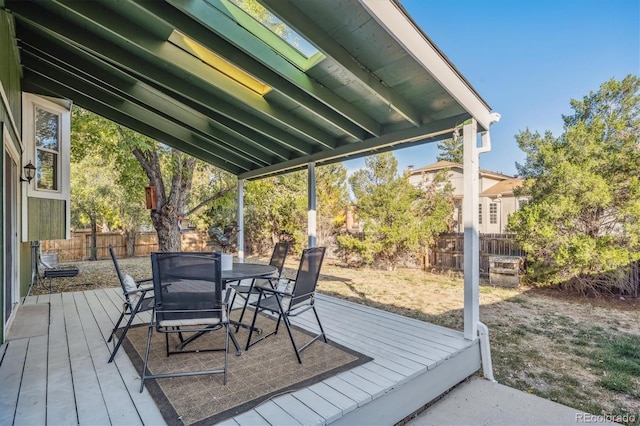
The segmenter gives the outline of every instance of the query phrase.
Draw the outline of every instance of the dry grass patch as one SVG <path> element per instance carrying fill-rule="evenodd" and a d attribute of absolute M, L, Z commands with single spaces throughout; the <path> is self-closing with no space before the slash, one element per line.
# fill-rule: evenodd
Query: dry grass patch
<path fill-rule="evenodd" d="M 559 292 L 534 290 L 526 288 L 512 289 L 482 286 L 480 290 L 481 320 L 489 327 L 495 376 L 499 382 L 593 414 L 616 414 L 640 417 L 640 300 L 626 300 L 574 298 Z M 322 293 L 459 330 L 463 328 L 463 280 L 452 276 L 436 275 L 413 269 L 401 269 L 394 272 L 349 267 L 329 258 L 323 266 L 319 286 Z M 75 262 L 81 271 L 77 277 L 53 279 L 52 292 L 73 291 L 119 285 L 111 261 Z M 149 257 L 120 260 L 122 270 L 137 279 L 151 275 Z M 294 277 L 297 266 L 296 259 L 290 259 L 285 268 L 284 276 Z M 40 286 L 31 293 L 48 292 L 47 286 Z M 249 260 L 266 263 L 267 258 Z"/>

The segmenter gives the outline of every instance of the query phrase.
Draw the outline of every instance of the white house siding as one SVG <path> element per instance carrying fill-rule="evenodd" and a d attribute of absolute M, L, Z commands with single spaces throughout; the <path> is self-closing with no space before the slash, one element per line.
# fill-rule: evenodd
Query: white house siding
<path fill-rule="evenodd" d="M 481 207 L 479 233 L 501 233 L 505 232 L 509 216 L 519 209 L 520 204 L 513 194 L 513 188 L 518 186 L 520 180 L 506 175 L 485 170 L 481 170 L 478 182 L 480 187 L 479 203 Z M 427 186 L 431 183 L 436 173 L 449 167 L 449 181 L 453 187 L 454 203 L 453 219 L 454 223 L 454 232 L 463 232 L 462 217 L 463 177 L 463 170 L 461 166 L 451 162 L 442 161 L 416 169 L 409 168 L 405 171 L 410 183 L 415 187 Z M 491 223 L 491 203 L 495 203 L 495 223 Z"/>

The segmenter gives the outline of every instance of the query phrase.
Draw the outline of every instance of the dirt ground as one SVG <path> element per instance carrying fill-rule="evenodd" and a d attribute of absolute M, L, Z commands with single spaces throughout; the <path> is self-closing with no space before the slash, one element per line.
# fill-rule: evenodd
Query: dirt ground
<path fill-rule="evenodd" d="M 481 285 L 480 290 L 480 319 L 489 327 L 495 376 L 499 382 L 594 414 L 626 414 L 640 418 L 640 300 L 632 298 L 588 298 L 566 294 L 558 290 L 543 290 L 524 287 L 504 288 Z M 437 324 L 461 330 L 463 326 L 463 281 L 459 277 L 427 273 L 417 269 L 400 269 L 392 272 L 348 267 L 329 258 L 323 266 L 318 289 L 323 293 Z M 119 285 L 112 262 L 105 260 L 92 262 L 74 262 L 80 271 L 77 277 L 41 280 L 39 285 L 32 289 L 31 294 L 48 293 L 50 283 L 52 292 L 78 291 Z M 150 277 L 150 260 L 146 257 L 119 260 L 122 271 L 137 279 Z M 293 277 L 298 263 L 293 259 L 287 262 L 284 275 Z M 622 347 L 628 355 L 616 358 L 613 349 Z M 267 259 L 248 259 L 255 262 L 266 263 Z"/>

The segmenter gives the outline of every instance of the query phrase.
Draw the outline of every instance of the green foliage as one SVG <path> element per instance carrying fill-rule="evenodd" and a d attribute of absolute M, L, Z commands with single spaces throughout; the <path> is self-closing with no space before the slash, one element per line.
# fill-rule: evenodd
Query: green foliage
<path fill-rule="evenodd" d="M 419 189 L 412 186 L 406 177 L 397 175 L 397 162 L 392 153 L 385 153 L 368 157 L 365 161 L 366 168 L 357 171 L 350 177 L 349 182 L 356 201 L 356 211 L 364 232 L 361 238 L 349 235 L 342 235 L 338 240 L 341 247 L 349 253 L 357 253 L 365 263 L 375 263 L 381 267 L 394 269 L 400 261 L 430 245 L 437 234 L 446 230 L 453 209 L 449 193 L 437 190 L 438 185 L 442 186 L 442 182 L 435 183 L 429 188 Z"/>
<path fill-rule="evenodd" d="M 463 142 L 462 138 L 447 139 L 440 142 L 436 145 L 441 152 L 437 157 L 437 161 L 447 161 L 455 163 L 462 164 L 463 162 Z"/>
<path fill-rule="evenodd" d="M 640 247 L 640 153 L 640 78 L 629 76 L 621 81 L 611 80 L 603 84 L 598 92 L 592 92 L 581 100 L 572 100 L 571 104 L 574 114 L 564 117 L 564 133 L 556 139 L 549 131 L 542 135 L 525 130 L 515 135 L 520 147 L 526 154 L 526 164 L 517 164 L 518 170 L 526 182 L 518 194 L 530 197 L 530 203 L 509 218 L 509 232 L 515 232 L 520 245 L 527 253 L 529 279 L 539 284 L 567 283 L 583 291 L 612 291 L 611 285 L 621 285 L 615 278 L 615 271 L 638 259 Z"/>
<path fill-rule="evenodd" d="M 71 130 L 71 199 L 72 227 L 81 228 L 95 223 L 106 224 L 110 228 L 121 228 L 126 231 L 132 230 L 141 224 L 150 223 L 144 204 L 144 189 L 146 178 L 142 169 L 130 152 L 121 150 L 121 136 L 116 125 L 108 120 L 81 108 L 74 107 L 72 111 Z"/>
<path fill-rule="evenodd" d="M 301 171 L 248 182 L 245 188 L 245 242 L 248 248 L 255 253 L 269 254 L 275 243 L 279 241 L 286 241 L 292 244 L 291 253 L 299 254 L 307 245 L 307 171 Z M 317 245 L 326 246 L 344 223 L 345 212 L 348 201 L 346 182 L 346 169 L 340 164 L 316 166 L 317 226 Z"/>
<path fill-rule="evenodd" d="M 218 221 L 223 223 L 236 219 L 237 211 L 237 178 L 230 173 L 201 161 L 197 161 L 192 182 L 192 186 L 187 203 L 189 209 L 186 214 L 190 223 L 200 230 L 207 230 Z"/>
<path fill-rule="evenodd" d="M 272 250 L 275 243 L 279 241 L 287 241 L 293 244 L 292 252 L 299 254 L 306 245 L 307 199 L 306 192 L 307 182 L 305 172 L 295 172 L 287 174 L 248 182 L 246 186 L 245 197 L 245 227 L 246 235 L 245 242 L 255 253 L 268 253 Z"/>
<path fill-rule="evenodd" d="M 349 203 L 349 198 L 347 184 L 347 172 L 345 168 L 342 164 L 337 163 L 316 167 L 317 218 L 317 242 L 318 246 L 327 246 L 331 238 L 336 235 L 345 223 L 346 209 Z"/>

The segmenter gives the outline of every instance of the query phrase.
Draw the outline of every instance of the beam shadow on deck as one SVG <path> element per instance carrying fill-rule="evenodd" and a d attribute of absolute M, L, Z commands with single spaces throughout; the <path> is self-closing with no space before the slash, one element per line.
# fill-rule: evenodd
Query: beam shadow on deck
<path fill-rule="evenodd" d="M 359 425 L 391 425 L 406 417 L 480 369 L 480 353 L 478 341 L 465 340 L 461 332 L 323 295 L 318 295 L 318 311 L 329 339 L 372 357 L 373 361 L 337 375 L 299 391 L 276 397 L 242 414 L 221 423 L 225 425 L 340 424 Z M 161 414 L 148 392 L 138 393 L 139 375 L 123 350 L 119 352 L 114 363 L 108 364 L 109 348 L 106 341 L 122 304 L 121 292 L 116 288 L 28 297 L 24 304 L 51 304 L 48 335 L 8 341 L 0 347 L 0 424 L 76 424 L 85 425 L 164 424 Z M 313 331 L 315 321 L 302 314 L 294 323 Z M 148 313 L 137 322 L 149 321 Z"/>

